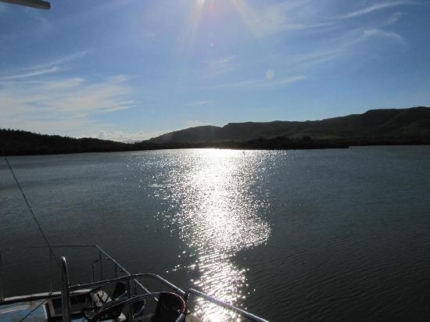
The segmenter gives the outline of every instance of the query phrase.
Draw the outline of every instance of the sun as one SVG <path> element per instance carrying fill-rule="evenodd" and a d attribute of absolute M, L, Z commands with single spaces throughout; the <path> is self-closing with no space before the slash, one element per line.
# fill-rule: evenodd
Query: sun
<path fill-rule="evenodd" d="M 197 6 L 201 8 L 202 6 L 203 8 L 203 6 L 207 0 L 197 0 Z"/>
<path fill-rule="evenodd" d="M 190 58 L 194 47 L 195 38 L 199 31 L 202 17 L 204 14 L 219 15 L 219 11 L 215 10 L 217 0 L 195 0 L 191 2 L 191 9 L 187 19 L 185 21 L 183 29 L 179 38 L 184 40 L 177 44 L 179 46 L 175 52 L 177 53 L 176 58 L 181 56 L 182 62 L 182 66 L 186 65 Z M 258 37 L 258 33 L 253 29 L 253 21 L 257 20 L 256 16 L 245 0 L 223 0 L 226 2 L 230 2 L 239 14 L 245 23 L 253 33 L 255 37 Z M 181 69 L 185 70 L 184 67 Z"/>

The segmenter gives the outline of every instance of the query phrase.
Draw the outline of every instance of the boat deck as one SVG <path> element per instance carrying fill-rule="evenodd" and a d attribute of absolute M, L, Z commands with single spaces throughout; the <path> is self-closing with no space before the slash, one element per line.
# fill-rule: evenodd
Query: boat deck
<path fill-rule="evenodd" d="M 159 321 L 190 322 L 200 322 L 200 318 L 193 315 L 192 303 L 197 300 L 210 302 L 224 309 L 230 310 L 236 314 L 251 321 L 263 322 L 267 321 L 233 305 L 221 301 L 200 291 L 190 288 L 185 291 L 157 274 L 151 273 L 142 273 L 132 274 L 97 245 L 65 245 L 49 247 L 49 267 L 45 270 L 50 273 L 49 291 L 44 293 L 37 293 L 15 296 L 4 296 L 3 282 L 5 279 L 3 265 L 3 255 L 7 252 L 15 252 L 16 249 L 0 250 L 0 322 L 31 321 L 47 321 L 51 322 L 64 321 L 76 321 L 106 319 L 113 319 L 117 321 L 151 321 L 155 319 Z M 64 256 L 57 258 L 52 249 L 91 249 L 96 251 L 96 257 L 90 261 L 91 267 L 88 277 L 92 277 L 89 281 L 79 284 L 70 284 L 67 262 Z M 61 291 L 53 289 L 53 280 L 52 268 L 53 258 L 59 265 L 61 276 Z M 152 287 L 158 284 L 157 291 L 151 292 L 142 284 L 141 279 L 146 279 Z M 108 277 L 104 271 L 105 267 L 110 267 L 110 273 Z M 24 248 L 32 252 L 41 247 Z"/>
<path fill-rule="evenodd" d="M 47 314 L 43 299 L 38 301 L 33 301 L 21 303 L 4 305 L 0 307 L 0 320 L 3 322 L 12 322 L 19 321 L 23 320 L 35 322 L 36 321 L 47 321 Z"/>

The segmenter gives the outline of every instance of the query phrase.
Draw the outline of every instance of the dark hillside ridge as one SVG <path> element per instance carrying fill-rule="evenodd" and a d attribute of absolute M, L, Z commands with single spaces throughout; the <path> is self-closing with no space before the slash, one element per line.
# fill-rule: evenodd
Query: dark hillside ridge
<path fill-rule="evenodd" d="M 316 121 L 293 122 L 289 121 L 230 123 L 223 127 L 203 126 L 173 132 L 151 139 L 150 142 L 161 144 L 168 143 L 194 143 L 253 140 L 260 138 L 268 139 L 278 137 L 285 137 L 296 139 L 308 136 L 313 139 L 336 140 L 368 143 L 380 141 L 390 144 L 398 143 L 402 144 L 411 143 L 430 143 L 430 107 L 414 107 L 406 109 L 386 109 L 370 110 L 362 114 L 344 116 Z"/>
<path fill-rule="evenodd" d="M 10 130 L 0 129 L 0 155 L 28 155 L 51 154 L 63 154 L 70 153 L 93 152 L 124 151 L 130 150 L 129 145 L 124 143 L 90 138 L 75 139 L 75 138 L 48 135 L 44 135 L 18 130 Z"/>
<path fill-rule="evenodd" d="M 214 126 L 200 126 L 172 132 L 162 135 L 156 139 L 149 140 L 157 143 L 178 142 L 195 142 L 210 141 L 210 142 L 218 140 L 221 134 L 222 128 Z"/>
<path fill-rule="evenodd" d="M 223 127 L 209 126 L 202 126 L 168 133 L 153 139 L 134 143 L 125 143 L 88 138 L 78 139 L 67 137 L 44 135 L 18 130 L 12 130 L 0 129 L 0 155 L 20 155 L 59 154 L 89 152 L 103 152 L 192 148 L 217 148 L 273 150 L 338 148 L 345 148 L 352 145 L 395 145 L 430 144 L 430 107 L 415 107 L 407 109 L 370 110 L 362 114 L 339 117 L 316 121 L 294 122 L 288 121 L 229 123 Z"/>

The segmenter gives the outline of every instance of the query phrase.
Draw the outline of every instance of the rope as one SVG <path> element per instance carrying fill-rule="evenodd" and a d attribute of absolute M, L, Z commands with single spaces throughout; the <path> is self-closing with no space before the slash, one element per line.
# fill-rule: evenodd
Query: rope
<path fill-rule="evenodd" d="M 37 225 L 39 230 L 45 241 L 50 250 L 51 254 L 52 254 L 58 266 L 59 266 L 59 263 L 51 245 L 50 245 L 49 241 L 44 232 L 34 212 L 33 211 L 31 206 L 19 182 L 7 158 L 5 156 L 5 160 L 9 168 L 18 187 L 32 216 Z"/>

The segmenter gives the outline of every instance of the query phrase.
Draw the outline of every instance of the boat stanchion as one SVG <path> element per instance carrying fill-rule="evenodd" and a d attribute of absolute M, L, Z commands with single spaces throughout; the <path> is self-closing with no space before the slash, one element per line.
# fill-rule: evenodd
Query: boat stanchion
<path fill-rule="evenodd" d="M 128 321 L 132 322 L 134 321 L 133 317 L 134 313 L 133 310 L 133 306 L 131 302 L 126 308 L 126 316 L 128 317 Z M 131 283 L 132 285 L 132 279 L 128 279 L 126 282 L 127 294 L 128 299 L 131 299 L 133 296 L 132 291 L 133 289 Z"/>
<path fill-rule="evenodd" d="M 49 254 L 50 258 L 49 265 L 50 284 L 50 291 L 52 294 L 53 290 L 53 279 L 52 262 L 52 249 L 49 249 Z"/>
<path fill-rule="evenodd" d="M 102 256 L 103 256 L 101 251 L 99 251 L 99 255 L 100 267 L 100 280 L 103 280 L 103 260 Z"/>
<path fill-rule="evenodd" d="M 62 287 L 62 306 L 63 322 L 70 322 L 71 320 L 71 310 L 70 303 L 69 286 L 68 271 L 66 259 L 63 255 L 61 258 L 61 263 Z"/>
<path fill-rule="evenodd" d="M 3 288 L 3 267 L 2 254 L 0 251 L 0 301 L 3 301 L 4 297 Z"/>

